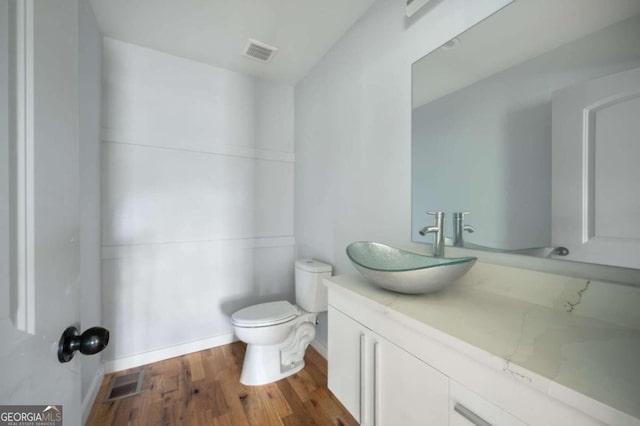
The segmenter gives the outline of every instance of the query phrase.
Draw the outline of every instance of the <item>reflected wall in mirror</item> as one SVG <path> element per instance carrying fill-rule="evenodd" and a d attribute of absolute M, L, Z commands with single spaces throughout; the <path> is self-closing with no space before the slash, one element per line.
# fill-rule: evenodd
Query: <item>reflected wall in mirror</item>
<path fill-rule="evenodd" d="M 420 236 L 419 230 L 432 222 L 426 211 L 447 211 L 446 236 L 453 242 L 453 212 L 470 212 L 464 219 L 474 232 L 464 233 L 464 248 L 510 252 L 640 269 L 640 191 L 640 70 L 640 1 L 562 0 L 517 0 L 413 65 L 412 160 L 412 241 L 429 243 L 432 236 Z M 569 250 L 567 256 L 560 256 L 554 248 L 562 246 Z"/>

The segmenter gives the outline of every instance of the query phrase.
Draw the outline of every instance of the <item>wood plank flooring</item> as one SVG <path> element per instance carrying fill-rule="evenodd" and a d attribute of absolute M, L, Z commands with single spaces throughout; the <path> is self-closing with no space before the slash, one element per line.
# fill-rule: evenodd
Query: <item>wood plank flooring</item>
<path fill-rule="evenodd" d="M 311 347 L 307 349 L 305 358 L 306 366 L 299 373 L 269 385 L 250 387 L 240 384 L 239 378 L 246 345 L 240 342 L 230 344 L 182 356 L 105 376 L 87 422 L 88 426 L 101 425 L 243 425 L 254 426 L 281 425 L 286 426 L 295 425 L 314 426 L 335 425 L 346 426 L 358 424 L 327 388 L 327 361 Z M 105 403 L 103 401 L 112 377 L 140 370 L 144 368 L 144 378 L 141 394 Z"/>

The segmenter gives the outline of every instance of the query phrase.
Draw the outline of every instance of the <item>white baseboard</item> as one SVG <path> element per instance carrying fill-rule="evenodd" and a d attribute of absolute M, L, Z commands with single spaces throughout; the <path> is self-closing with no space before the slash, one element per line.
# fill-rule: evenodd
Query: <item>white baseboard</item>
<path fill-rule="evenodd" d="M 90 413 L 93 406 L 99 390 L 101 384 L 104 377 L 105 371 L 104 364 L 101 364 L 97 371 L 85 396 L 82 402 L 82 425 L 86 424 Z"/>
<path fill-rule="evenodd" d="M 328 358 L 328 351 L 327 347 L 316 338 L 310 344 L 318 353 L 326 359 Z"/>
<path fill-rule="evenodd" d="M 157 350 L 105 362 L 100 379 L 105 374 L 121 371 L 183 355 L 235 342 L 237 339 L 233 333 L 227 333 L 205 339 L 164 348 Z M 320 355 L 327 359 L 328 353 L 327 347 L 315 338 L 310 344 Z M 98 380 L 95 391 L 96 394 L 101 381 Z M 91 399 L 89 411 L 95 395 L 94 394 Z"/>
<path fill-rule="evenodd" d="M 231 343 L 237 340 L 233 333 L 227 333 L 221 335 L 215 336 L 205 339 L 173 346 L 110 361 L 106 361 L 104 369 L 107 374 L 132 368 L 151 363 L 160 361 L 179 356 Z"/>

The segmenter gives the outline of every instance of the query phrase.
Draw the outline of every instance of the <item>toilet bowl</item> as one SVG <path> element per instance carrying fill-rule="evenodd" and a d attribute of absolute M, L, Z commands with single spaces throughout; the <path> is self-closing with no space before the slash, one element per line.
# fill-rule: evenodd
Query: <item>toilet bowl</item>
<path fill-rule="evenodd" d="M 315 338 L 317 313 L 327 311 L 327 291 L 321 280 L 331 275 L 332 267 L 327 264 L 310 259 L 299 259 L 295 263 L 296 306 L 284 300 L 259 304 L 244 308 L 234 313 L 231 319 L 236 337 L 247 344 L 240 381 L 244 385 L 262 385 L 276 381 L 296 373 L 304 367 L 304 353 L 310 342 Z"/>

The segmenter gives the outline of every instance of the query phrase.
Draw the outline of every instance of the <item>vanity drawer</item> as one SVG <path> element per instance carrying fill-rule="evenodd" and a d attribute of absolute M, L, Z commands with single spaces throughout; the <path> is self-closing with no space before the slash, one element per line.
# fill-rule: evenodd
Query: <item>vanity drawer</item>
<path fill-rule="evenodd" d="M 525 426 L 525 423 L 458 383 L 450 379 L 449 422 L 449 426 Z"/>

